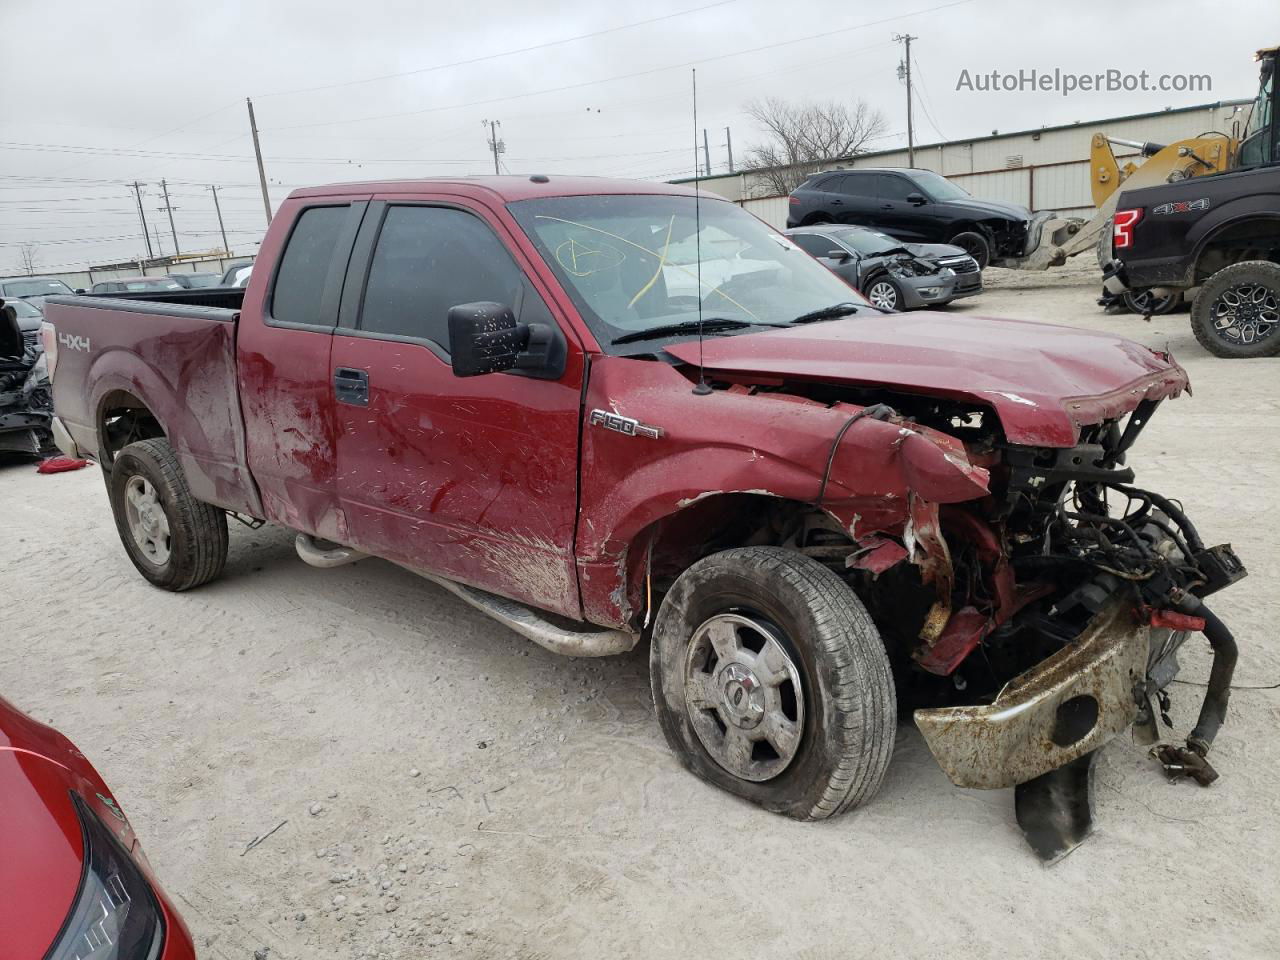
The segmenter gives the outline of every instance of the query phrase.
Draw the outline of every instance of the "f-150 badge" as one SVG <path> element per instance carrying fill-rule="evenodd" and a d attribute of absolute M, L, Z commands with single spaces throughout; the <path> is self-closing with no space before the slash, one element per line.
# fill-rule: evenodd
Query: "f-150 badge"
<path fill-rule="evenodd" d="M 622 416 L 613 412 L 600 409 L 595 409 L 590 412 L 589 421 L 592 426 L 600 426 L 628 436 L 640 436 L 657 439 L 663 436 L 663 428 L 644 424 L 633 418 Z"/>

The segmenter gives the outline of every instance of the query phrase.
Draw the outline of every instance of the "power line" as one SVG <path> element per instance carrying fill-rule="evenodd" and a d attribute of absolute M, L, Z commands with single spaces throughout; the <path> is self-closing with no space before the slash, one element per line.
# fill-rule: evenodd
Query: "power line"
<path fill-rule="evenodd" d="M 592 32 L 492 54 L 485 55 L 452 62 L 372 77 L 258 95 L 259 99 L 264 99 L 340 88 L 418 75 L 507 57 L 601 36 L 697 13 L 738 2 L 740 0 L 716 0 L 714 2 L 697 7 L 653 17 Z"/>
<path fill-rule="evenodd" d="M 497 103 L 594 86 L 606 83 L 664 72 L 760 52 L 859 30 L 975 2 L 977 0 L 952 0 L 946 3 L 921 10 L 806 36 L 726 53 L 609 77 L 592 79 L 556 87 L 449 105 L 428 107 L 416 110 L 346 119 L 330 119 L 310 123 L 285 125 L 267 130 L 287 130 L 355 123 L 412 116 Z"/>

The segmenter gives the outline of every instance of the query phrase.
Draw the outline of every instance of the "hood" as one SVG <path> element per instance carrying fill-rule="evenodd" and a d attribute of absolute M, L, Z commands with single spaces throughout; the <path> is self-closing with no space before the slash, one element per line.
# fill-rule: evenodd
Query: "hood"
<path fill-rule="evenodd" d="M 971 198 L 965 198 L 952 200 L 942 201 L 942 205 L 988 214 L 993 214 L 1007 217 L 1024 222 L 1030 221 L 1032 214 L 1027 207 L 1017 204 Z"/>
<path fill-rule="evenodd" d="M 887 316 L 877 315 L 814 323 L 791 329 L 705 339 L 704 355 L 707 371 L 884 387 L 901 392 L 968 400 L 995 410 L 1010 443 L 1068 448 L 1078 442 L 1080 427 L 1117 417 L 1135 408 L 1141 400 L 1177 396 L 1188 384 L 1186 372 L 1169 358 L 1124 338 L 1062 326 L 960 315 L 943 317 L 924 311 Z M 690 365 L 699 361 L 697 340 L 670 345 L 666 351 Z"/>
<path fill-rule="evenodd" d="M 0 796 L 5 797 L 0 819 L 0 889 L 6 892 L 0 899 L 0 930 L 4 931 L 5 956 L 42 958 L 55 940 L 76 897 L 82 870 L 83 844 L 80 824 L 70 796 L 76 778 L 64 767 L 38 754 L 0 745 Z"/>
<path fill-rule="evenodd" d="M 907 243 L 902 245 L 913 255 L 921 259 L 929 260 L 965 256 L 969 256 L 963 248 L 948 244 L 920 243 Z"/>

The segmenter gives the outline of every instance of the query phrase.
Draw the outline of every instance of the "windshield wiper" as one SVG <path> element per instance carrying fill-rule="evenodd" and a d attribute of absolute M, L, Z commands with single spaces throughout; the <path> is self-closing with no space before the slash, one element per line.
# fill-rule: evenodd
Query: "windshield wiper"
<path fill-rule="evenodd" d="M 628 333 L 613 339 L 610 345 L 617 345 L 663 337 L 698 333 L 700 328 L 705 333 L 743 329 L 752 326 L 766 326 L 781 327 L 786 325 L 768 323 L 752 322 L 722 317 L 709 317 L 702 321 L 692 320 L 662 325 L 643 330 Z"/>
<path fill-rule="evenodd" d="M 843 302 L 801 314 L 793 319 L 790 323 L 799 324 L 839 318 L 862 311 L 867 306 L 850 302 Z"/>

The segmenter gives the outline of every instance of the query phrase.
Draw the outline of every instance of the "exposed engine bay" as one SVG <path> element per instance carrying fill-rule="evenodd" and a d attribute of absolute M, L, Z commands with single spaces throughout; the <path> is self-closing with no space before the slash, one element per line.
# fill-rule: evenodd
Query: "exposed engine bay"
<path fill-rule="evenodd" d="M 1176 500 L 1134 485 L 1135 476 L 1124 460 L 1161 401 L 1144 399 L 1128 414 L 1083 428 L 1075 447 L 1036 447 L 1008 443 L 992 410 L 960 401 L 795 382 L 751 388 L 764 395 L 773 390 L 832 405 L 853 402 L 864 405 L 848 422 L 868 417 L 911 430 L 934 429 L 962 441 L 969 464 L 989 472 L 989 496 L 953 503 L 927 503 L 912 492 L 905 526 L 851 527 L 818 495 L 827 512 L 779 510 L 756 540 L 780 542 L 819 560 L 844 578 L 867 606 L 891 656 L 900 706 L 910 711 L 940 765 L 959 787 L 1015 789 L 1016 818 L 1036 854 L 1049 861 L 1065 855 L 1092 829 L 1091 770 L 1100 746 L 1132 727 L 1136 738 L 1152 745 L 1170 734 L 1168 686 L 1178 672 L 1177 651 L 1192 633 L 1203 633 L 1213 651 L 1213 669 L 1197 724 L 1182 743 L 1161 743 L 1151 752 L 1170 776 L 1209 785 L 1217 776 L 1207 757 L 1225 714 L 1236 653 L 1234 638 L 1203 600 L 1246 575 L 1230 545 L 1208 546 Z"/>

